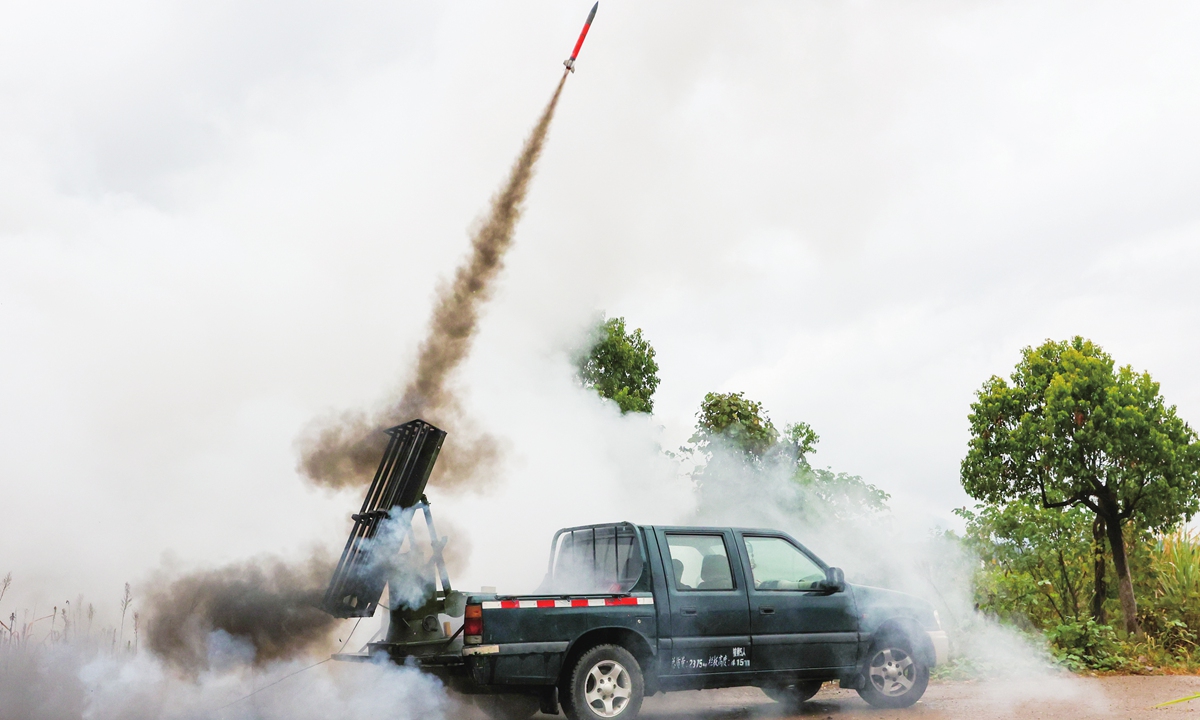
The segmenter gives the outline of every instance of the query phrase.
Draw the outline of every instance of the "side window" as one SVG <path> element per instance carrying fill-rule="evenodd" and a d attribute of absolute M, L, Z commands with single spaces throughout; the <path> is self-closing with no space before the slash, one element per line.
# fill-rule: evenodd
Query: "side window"
<path fill-rule="evenodd" d="M 666 536 L 676 589 L 681 591 L 698 590 L 730 590 L 734 588 L 733 579 L 728 555 L 723 536 L 718 534 L 668 534 Z"/>
<path fill-rule="evenodd" d="M 752 572 L 754 586 L 756 590 L 808 590 L 819 589 L 821 583 L 825 578 L 825 572 L 810 558 L 784 539 L 775 537 L 757 537 L 745 536 L 745 542 Z"/>

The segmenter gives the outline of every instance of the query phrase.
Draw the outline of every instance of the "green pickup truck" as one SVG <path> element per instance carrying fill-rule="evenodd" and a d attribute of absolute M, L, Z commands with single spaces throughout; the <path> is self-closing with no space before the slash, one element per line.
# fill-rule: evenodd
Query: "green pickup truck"
<path fill-rule="evenodd" d="M 564 529 L 555 535 L 547 578 L 535 594 L 518 596 L 469 595 L 466 601 L 462 652 L 466 665 L 446 681 L 464 692 L 527 696 L 525 705 L 512 696 L 501 714 L 516 715 L 563 709 L 568 718 L 636 718 L 644 696 L 666 691 L 756 685 L 777 701 L 798 704 L 812 697 L 825 681 L 838 680 L 876 707 L 897 708 L 913 705 L 926 690 L 930 668 L 945 658 L 948 643 L 933 607 L 918 598 L 893 591 L 847 584 L 840 569 L 828 566 L 787 534 L 771 530 L 711 527 L 661 527 L 619 523 Z"/>

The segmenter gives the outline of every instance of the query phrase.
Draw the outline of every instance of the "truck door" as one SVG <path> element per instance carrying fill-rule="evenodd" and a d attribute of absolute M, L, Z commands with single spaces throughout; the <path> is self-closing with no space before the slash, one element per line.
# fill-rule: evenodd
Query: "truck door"
<path fill-rule="evenodd" d="M 852 594 L 849 590 L 832 593 L 821 587 L 825 577 L 825 566 L 784 535 L 738 533 L 743 541 L 745 573 L 750 579 L 748 595 L 755 669 L 761 671 L 842 668 L 855 664 L 858 636 L 858 617 Z"/>
<path fill-rule="evenodd" d="M 667 582 L 671 611 L 672 656 L 664 662 L 668 674 L 679 676 L 750 671 L 750 618 L 744 576 L 732 531 L 659 530 L 659 547 L 665 549 L 664 560 L 667 567 Z"/>

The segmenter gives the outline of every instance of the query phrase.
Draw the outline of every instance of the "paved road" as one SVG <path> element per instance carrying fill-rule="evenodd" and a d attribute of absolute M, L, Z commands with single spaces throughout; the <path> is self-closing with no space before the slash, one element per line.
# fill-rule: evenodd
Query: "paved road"
<path fill-rule="evenodd" d="M 1200 720 L 1200 700 L 1153 711 L 1151 705 L 1200 692 L 1200 677 L 1180 676 L 1077 678 L 1070 676 L 1030 681 L 989 682 L 940 682 L 931 684 L 924 698 L 913 707 L 902 711 L 875 710 L 861 700 L 855 692 L 828 685 L 798 711 L 788 712 L 754 688 L 682 692 L 661 695 L 645 700 L 641 717 L 647 720 L 732 720 L 744 718 L 766 719 L 860 718 L 878 720 L 986 720 L 1011 718 L 1057 720 L 1135 718 L 1171 719 L 1185 717 Z"/>

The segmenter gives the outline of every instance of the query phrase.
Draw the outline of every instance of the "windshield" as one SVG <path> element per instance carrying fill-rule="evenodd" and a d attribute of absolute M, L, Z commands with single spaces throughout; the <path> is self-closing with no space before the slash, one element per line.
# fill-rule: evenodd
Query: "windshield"
<path fill-rule="evenodd" d="M 641 577 L 643 566 L 642 554 L 635 527 L 629 524 L 624 524 L 587 527 L 561 531 L 556 537 L 552 549 L 550 572 L 538 592 L 546 594 L 604 594 L 629 592 Z"/>

